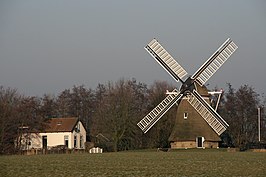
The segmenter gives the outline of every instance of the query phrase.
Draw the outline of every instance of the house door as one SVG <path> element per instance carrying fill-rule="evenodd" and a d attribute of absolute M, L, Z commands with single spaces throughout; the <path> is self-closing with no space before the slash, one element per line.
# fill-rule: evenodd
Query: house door
<path fill-rule="evenodd" d="M 68 135 L 65 135 L 64 138 L 65 145 L 68 149 L 69 140 L 68 139 Z"/>
<path fill-rule="evenodd" d="M 203 147 L 204 137 L 198 137 L 196 138 L 197 148 L 203 148 L 204 146 Z"/>
<path fill-rule="evenodd" d="M 42 141 L 43 149 L 47 149 L 47 136 L 42 136 Z"/>

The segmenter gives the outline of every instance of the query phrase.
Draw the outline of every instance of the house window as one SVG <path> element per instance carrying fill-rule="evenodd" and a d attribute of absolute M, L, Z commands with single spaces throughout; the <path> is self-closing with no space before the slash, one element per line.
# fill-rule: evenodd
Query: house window
<path fill-rule="evenodd" d="M 77 148 L 77 136 L 75 134 L 74 139 L 74 148 Z"/>
<path fill-rule="evenodd" d="M 47 136 L 42 136 L 42 143 L 43 147 L 41 148 L 46 149 L 47 149 L 47 143 L 48 145 L 47 141 L 48 142 L 47 140 Z"/>
<path fill-rule="evenodd" d="M 78 122 L 77 127 L 78 131 L 80 131 L 80 124 Z"/>
<path fill-rule="evenodd" d="M 75 129 L 75 130 L 78 134 L 80 131 L 80 124 L 78 123 Z"/>
<path fill-rule="evenodd" d="M 84 148 L 83 136 L 81 134 L 80 139 L 80 148 Z"/>
<path fill-rule="evenodd" d="M 64 144 L 68 149 L 69 138 L 68 134 L 67 136 L 66 134 L 64 137 Z"/>
<path fill-rule="evenodd" d="M 187 119 L 188 117 L 188 113 L 186 112 L 184 112 L 184 119 Z"/>

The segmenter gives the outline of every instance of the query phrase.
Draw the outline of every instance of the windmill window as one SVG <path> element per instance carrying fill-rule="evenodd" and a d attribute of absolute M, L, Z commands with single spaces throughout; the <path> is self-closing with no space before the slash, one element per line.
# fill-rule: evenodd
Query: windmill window
<path fill-rule="evenodd" d="M 188 113 L 186 112 L 184 112 L 184 119 L 187 119 L 188 117 Z"/>

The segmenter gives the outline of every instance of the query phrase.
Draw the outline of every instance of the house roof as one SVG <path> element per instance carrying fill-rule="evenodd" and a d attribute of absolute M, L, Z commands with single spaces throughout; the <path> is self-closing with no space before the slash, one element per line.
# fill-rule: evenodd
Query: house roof
<path fill-rule="evenodd" d="M 49 122 L 48 121 L 47 129 L 46 127 L 45 132 L 72 132 L 74 129 L 79 120 L 77 120 L 79 119 L 75 117 L 71 117 L 69 118 L 51 118 Z"/>

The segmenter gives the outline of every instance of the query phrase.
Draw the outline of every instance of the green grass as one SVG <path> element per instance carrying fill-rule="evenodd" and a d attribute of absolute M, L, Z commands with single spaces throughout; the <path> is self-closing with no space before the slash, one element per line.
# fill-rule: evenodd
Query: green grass
<path fill-rule="evenodd" d="M 94 154 L 60 154 L 24 156 L 15 155 L 13 156 L 0 156 L 0 177 L 8 176 L 12 177 L 33 176 L 39 177 L 46 176 L 62 176 L 66 177 L 91 176 L 170 176 L 211 176 L 215 177 L 222 176 L 230 177 L 237 176 L 257 176 L 266 177 L 266 153 L 244 152 L 228 152 L 221 150 L 208 150 L 180 150 L 168 152 L 144 151 L 139 151 L 112 153 Z"/>

